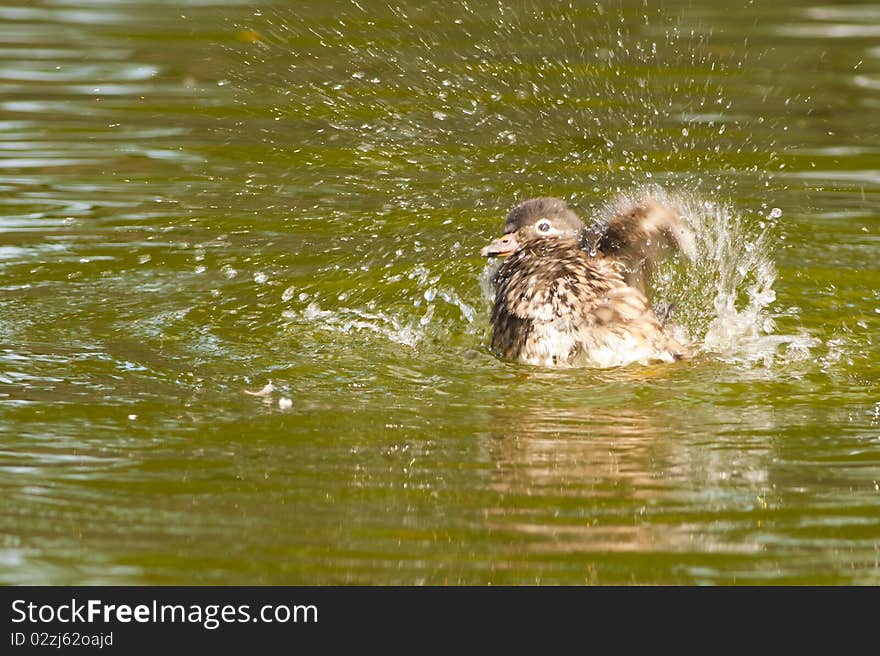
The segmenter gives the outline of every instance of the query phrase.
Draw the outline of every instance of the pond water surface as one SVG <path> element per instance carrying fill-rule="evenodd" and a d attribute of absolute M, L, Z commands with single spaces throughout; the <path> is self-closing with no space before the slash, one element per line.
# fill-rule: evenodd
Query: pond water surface
<path fill-rule="evenodd" d="M 880 551 L 880 6 L 873 4 L 665 2 L 661 11 L 636 2 L 305 2 L 29 0 L 0 5 L 0 582 L 7 584 L 879 584 Z M 587 218 L 617 195 L 659 188 L 687 210 L 702 244 L 697 264 L 658 273 L 657 294 L 676 303 L 696 356 L 679 364 L 603 369 L 548 370 L 501 362 L 488 351 L 487 264 L 477 256 L 514 202 L 536 195 L 560 195 Z"/>

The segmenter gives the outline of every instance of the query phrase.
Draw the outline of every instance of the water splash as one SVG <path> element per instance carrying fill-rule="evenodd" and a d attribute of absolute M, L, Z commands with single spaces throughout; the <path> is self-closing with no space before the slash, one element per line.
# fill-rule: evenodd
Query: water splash
<path fill-rule="evenodd" d="M 529 2 L 477 9 L 460 0 L 452 3 L 430 2 L 419 8 L 383 7 L 370 21 L 356 4 L 339 6 L 338 20 L 312 25 L 296 11 L 281 8 L 261 10 L 239 25 L 238 45 L 230 46 L 229 89 L 244 118 L 226 126 L 228 139 L 237 139 L 253 128 L 248 139 L 259 139 L 289 162 L 280 180 L 298 185 L 302 176 L 315 174 L 303 187 L 333 182 L 336 194 L 369 196 L 380 178 L 392 203 L 431 208 L 453 196 L 466 204 L 486 202 L 487 191 L 496 198 L 535 193 L 543 186 L 600 191 L 671 178 L 708 189 L 771 181 L 777 157 L 776 130 L 756 141 L 755 112 L 742 105 L 766 103 L 772 91 L 734 101 L 727 87 L 734 87 L 746 64 L 763 56 L 757 49 L 732 52 L 666 10 L 601 4 Z M 320 154 L 329 144 L 345 166 L 325 167 Z M 275 190 L 279 174 L 272 174 L 267 188 Z M 439 12 L 448 17 L 441 27 L 433 17 Z M 462 169 L 469 170 L 468 181 L 462 182 Z M 382 46 L 382 33 L 391 45 Z"/>
<path fill-rule="evenodd" d="M 449 273 L 438 270 L 442 263 L 419 263 L 403 270 L 386 274 L 378 279 L 369 277 L 359 281 L 353 280 L 347 288 L 333 297 L 310 294 L 289 286 L 280 297 L 286 308 L 281 314 L 285 322 L 299 333 L 305 328 L 311 331 L 330 332 L 349 336 L 358 334 L 377 335 L 397 345 L 413 348 L 432 338 L 448 340 L 459 334 L 471 334 L 482 331 L 481 314 L 454 282 L 443 280 Z M 393 302 L 376 292 L 394 285 Z"/>
<path fill-rule="evenodd" d="M 802 360 L 819 341 L 806 334 L 788 335 L 775 334 L 777 313 L 774 309 L 776 270 L 772 257 L 776 222 L 782 215 L 781 209 L 773 208 L 765 216 L 752 219 L 727 205 L 686 194 L 672 194 L 659 189 L 651 189 L 651 195 L 676 208 L 694 233 L 695 257 L 691 260 L 677 256 L 658 266 L 653 277 L 653 301 L 673 308 L 676 328 L 697 353 L 710 354 L 723 360 L 743 364 L 761 363 L 769 367 L 780 354 L 786 360 Z"/>
<path fill-rule="evenodd" d="M 342 307 L 334 310 L 323 309 L 317 302 L 312 301 L 301 311 L 285 311 L 283 317 L 295 324 L 312 326 L 322 331 L 345 334 L 368 332 L 380 335 L 395 343 L 410 347 L 416 346 L 424 337 L 423 323 L 419 320 L 411 321 L 383 311 L 369 312 L 359 308 Z M 433 311 L 429 308 L 427 315 L 429 321 Z"/>
<path fill-rule="evenodd" d="M 419 9 L 388 6 L 369 18 L 356 3 L 339 9 L 332 21 L 304 21 L 298 9 L 259 10 L 238 25 L 238 43 L 228 46 L 233 65 L 225 72 L 231 101 L 242 113 L 221 129 L 230 142 L 258 139 L 270 151 L 248 179 L 247 193 L 291 191 L 291 206 L 323 211 L 327 242 L 338 231 L 360 243 L 332 255 L 371 253 L 369 265 L 390 268 L 387 277 L 351 270 L 351 277 L 333 280 L 348 290 L 345 300 L 318 292 L 312 313 L 288 296 L 285 317 L 301 325 L 312 322 L 333 331 L 378 334 L 400 345 L 417 346 L 428 337 L 445 340 L 486 334 L 492 269 L 484 270 L 476 290 L 447 231 L 430 226 L 438 214 L 497 205 L 525 196 L 569 194 L 576 205 L 608 191 L 656 182 L 693 189 L 712 197 L 722 189 L 735 197 L 738 184 L 769 186 L 779 165 L 777 139 L 785 130 L 768 130 L 761 112 L 774 94 L 744 95 L 738 84 L 745 67 L 763 56 L 760 51 L 730 51 L 708 34 L 667 12 L 621 6 L 527 3 L 475 11 L 467 1 L 442 4 L 447 21 L 436 23 L 437 1 Z M 740 362 L 770 362 L 781 352 L 802 356 L 809 339 L 774 334 L 775 273 L 766 232 L 779 217 L 766 212 L 760 227 L 723 205 L 683 196 L 673 199 L 693 224 L 699 247 L 696 263 L 658 270 L 657 297 L 677 307 L 680 327 L 697 351 Z M 416 256 L 432 263 L 401 274 L 414 254 L 376 244 L 398 239 L 418 221 L 414 244 L 433 229 L 434 241 Z"/>

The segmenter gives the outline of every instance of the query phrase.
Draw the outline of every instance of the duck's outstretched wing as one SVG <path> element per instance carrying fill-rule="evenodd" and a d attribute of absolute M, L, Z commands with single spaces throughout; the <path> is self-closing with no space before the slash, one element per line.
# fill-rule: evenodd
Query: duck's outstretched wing
<path fill-rule="evenodd" d="M 627 283 L 642 290 L 655 262 L 672 249 L 681 252 L 691 260 L 696 256 L 695 236 L 687 225 L 681 212 L 670 204 L 652 197 L 644 197 L 636 200 L 623 199 L 612 202 L 601 217 L 584 233 L 584 245 L 587 251 L 595 255 L 601 255 L 619 260 L 625 266 Z"/>

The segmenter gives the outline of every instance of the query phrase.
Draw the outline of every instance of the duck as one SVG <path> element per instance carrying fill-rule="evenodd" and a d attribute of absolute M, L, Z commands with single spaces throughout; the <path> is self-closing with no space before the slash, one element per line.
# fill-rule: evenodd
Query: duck
<path fill-rule="evenodd" d="M 490 321 L 492 330 L 490 350 L 504 360 L 545 367 L 613 367 L 656 362 L 671 363 L 689 357 L 689 351 L 669 330 L 648 299 L 646 288 L 654 262 L 671 247 L 693 258 L 695 242 L 680 213 L 668 204 L 651 197 L 610 203 L 604 216 L 588 227 L 563 199 L 542 196 L 517 203 L 506 216 L 503 235 L 482 248 L 480 256 L 503 259 L 493 278 L 494 298 Z"/>

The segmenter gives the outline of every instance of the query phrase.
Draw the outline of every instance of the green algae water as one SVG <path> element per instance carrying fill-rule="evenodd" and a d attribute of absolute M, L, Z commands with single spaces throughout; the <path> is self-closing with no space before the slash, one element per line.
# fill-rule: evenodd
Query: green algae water
<path fill-rule="evenodd" d="M 880 8 L 870 4 L 668 2 L 659 11 L 637 2 L 386 2 L 262 3 L 213 0 L 27 0 L 0 6 L 0 583 L 30 584 L 880 584 L 880 117 Z M 478 256 L 516 200 L 557 194 L 588 219 L 614 198 L 650 188 L 685 206 L 698 238 L 697 264 L 660 268 L 654 293 L 675 307 L 695 357 L 675 365 L 558 371 L 504 363 L 487 351 L 490 267 Z"/>

